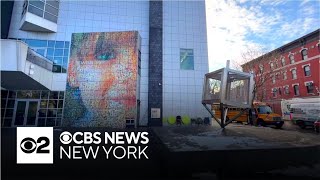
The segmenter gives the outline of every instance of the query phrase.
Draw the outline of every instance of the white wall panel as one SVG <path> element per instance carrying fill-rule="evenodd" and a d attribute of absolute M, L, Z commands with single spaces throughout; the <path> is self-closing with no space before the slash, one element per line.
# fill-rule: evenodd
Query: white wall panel
<path fill-rule="evenodd" d="M 204 74 L 208 72 L 208 56 L 206 40 L 207 39 L 206 30 L 205 1 L 164 1 L 163 7 L 164 17 L 163 37 L 164 37 L 163 45 L 164 59 L 164 70 L 163 79 L 165 88 L 163 93 L 165 97 L 163 101 L 164 105 L 163 117 L 182 115 L 188 115 L 191 117 L 206 117 L 208 114 L 201 104 L 201 97 L 203 80 Z M 193 49 L 194 55 L 194 70 L 180 70 L 180 48 Z M 169 98 L 172 91 L 172 107 Z"/>

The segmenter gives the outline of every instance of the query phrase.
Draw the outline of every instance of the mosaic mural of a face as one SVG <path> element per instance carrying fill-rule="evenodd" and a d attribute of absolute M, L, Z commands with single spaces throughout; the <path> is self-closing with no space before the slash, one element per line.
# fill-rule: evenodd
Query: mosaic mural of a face
<path fill-rule="evenodd" d="M 125 127 L 126 118 L 136 119 L 136 94 L 137 90 L 138 36 L 138 32 L 111 32 L 107 33 L 76 33 L 72 35 L 71 49 L 68 70 L 68 74 L 63 123 L 65 126 L 86 127 L 112 127 L 121 128 Z"/>

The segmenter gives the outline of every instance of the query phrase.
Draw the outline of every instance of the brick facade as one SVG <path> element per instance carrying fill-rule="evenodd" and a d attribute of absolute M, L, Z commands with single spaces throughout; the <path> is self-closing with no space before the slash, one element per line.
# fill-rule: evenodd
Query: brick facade
<path fill-rule="evenodd" d="M 268 77 L 262 87 L 257 89 L 257 95 L 259 100 L 267 101 L 280 102 L 281 99 L 302 98 L 304 97 L 319 96 L 320 76 L 319 72 L 320 70 L 320 60 L 319 29 L 291 42 L 271 52 L 266 54 L 267 55 L 271 53 L 277 52 L 279 55 L 277 59 L 270 58 L 270 59 L 262 61 L 258 61 L 260 57 L 242 65 L 244 71 L 248 72 L 252 70 L 252 69 L 248 67 L 253 67 L 253 72 L 259 72 L 257 71 L 261 66 L 265 70 L 260 74 L 255 74 L 258 76 L 267 76 L 265 73 L 269 72 Z"/>

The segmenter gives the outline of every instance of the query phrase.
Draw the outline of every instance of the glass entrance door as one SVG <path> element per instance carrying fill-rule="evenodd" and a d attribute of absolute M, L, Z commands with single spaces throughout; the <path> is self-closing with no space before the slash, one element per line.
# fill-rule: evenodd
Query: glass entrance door
<path fill-rule="evenodd" d="M 37 124 L 38 113 L 39 105 L 39 101 L 37 100 L 17 100 L 15 107 L 14 120 L 12 126 L 36 126 Z"/>

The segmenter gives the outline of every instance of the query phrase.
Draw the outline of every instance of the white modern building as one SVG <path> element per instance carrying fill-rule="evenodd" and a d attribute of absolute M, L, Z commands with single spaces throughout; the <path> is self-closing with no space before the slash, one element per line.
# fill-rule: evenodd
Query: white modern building
<path fill-rule="evenodd" d="M 207 117 L 209 116 L 201 102 L 204 74 L 208 72 L 208 57 L 206 23 L 205 1 L 147 1 L 77 1 L 28 0 L 13 2 L 10 24 L 7 29 L 7 38 L 1 40 L 1 86 L 2 90 L 1 97 L 1 118 L 2 126 L 60 126 L 62 121 L 64 93 L 66 86 L 68 63 L 72 33 L 97 32 L 137 31 L 141 37 L 141 70 L 140 93 L 140 117 L 137 121 L 139 126 L 162 125 L 162 119 L 171 116 Z M 152 117 L 151 109 L 161 113 L 159 117 Z"/>

